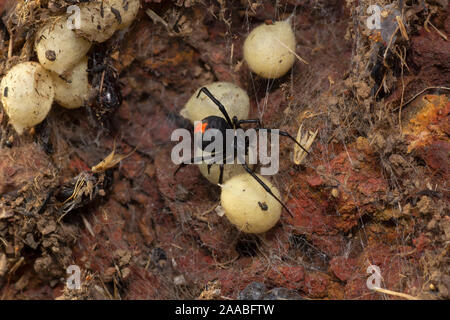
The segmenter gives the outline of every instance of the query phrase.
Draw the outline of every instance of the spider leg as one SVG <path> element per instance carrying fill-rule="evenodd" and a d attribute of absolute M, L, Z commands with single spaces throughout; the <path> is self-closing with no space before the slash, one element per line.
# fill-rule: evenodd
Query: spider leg
<path fill-rule="evenodd" d="M 261 127 L 261 123 L 260 119 L 241 119 L 243 120 L 238 120 L 237 123 L 238 125 L 245 124 L 256 124 L 260 127 Z"/>
<path fill-rule="evenodd" d="M 203 160 L 203 158 L 191 158 L 190 161 L 190 163 L 184 163 L 184 162 L 180 164 L 179 165 L 175 171 L 173 175 L 173 177 L 175 177 L 179 170 L 190 164 L 195 162 L 197 160 Z"/>
<path fill-rule="evenodd" d="M 276 199 L 289 214 L 292 218 L 294 217 L 292 213 L 287 207 L 271 190 L 254 172 L 250 169 L 246 163 L 243 163 L 242 165 L 247 172 L 267 191 L 274 199 Z"/>
<path fill-rule="evenodd" d="M 179 170 L 190 164 L 193 164 L 199 161 L 202 161 L 211 160 L 215 159 L 215 155 L 211 156 L 203 157 L 191 157 L 191 158 L 188 163 L 184 162 L 180 164 L 179 165 L 175 171 L 173 175 L 175 177 Z M 213 163 L 209 163 L 208 166 L 208 172 L 209 174 L 209 170 Z"/>
<path fill-rule="evenodd" d="M 209 163 L 208 162 L 207 167 L 208 175 L 210 175 L 210 170 L 213 164 L 213 162 Z M 214 152 L 211 154 L 214 159 L 215 157 L 215 152 Z"/>
<path fill-rule="evenodd" d="M 222 164 L 221 162 L 219 165 L 219 170 L 220 170 L 218 183 L 221 184 L 223 183 L 224 166 L 224 164 L 228 158 L 225 158 Z M 208 174 L 210 174 L 210 168 L 212 167 L 213 163 L 209 163 L 207 166 Z"/>
<path fill-rule="evenodd" d="M 218 107 L 222 113 L 225 117 L 226 120 L 230 127 L 231 128 L 233 127 L 233 123 L 230 118 L 225 108 L 220 101 L 215 98 L 212 94 L 206 87 L 202 87 L 199 92 L 197 96 L 197 98 L 199 97 L 202 92 L 212 100 Z"/>
<path fill-rule="evenodd" d="M 308 154 L 310 153 L 293 137 L 287 132 L 279 130 L 278 133 L 280 136 L 284 136 L 289 138 L 295 142 L 296 144 Z M 255 130 L 259 130 L 263 129 L 268 131 L 269 133 L 272 132 L 273 129 L 265 128 L 255 128 Z"/>
<path fill-rule="evenodd" d="M 190 164 L 193 164 L 197 162 L 202 161 L 215 160 L 217 156 L 220 156 L 224 154 L 222 153 L 218 153 L 216 156 L 216 153 L 215 153 L 210 154 L 210 155 L 202 157 L 192 157 L 191 160 L 190 158 L 188 163 L 184 162 L 180 163 L 177 168 L 173 174 L 174 178 L 180 169 L 181 169 L 185 167 Z M 210 162 L 212 163 L 208 163 L 208 174 L 209 174 L 211 167 L 214 163 L 215 162 Z"/>
<path fill-rule="evenodd" d="M 219 182 L 218 180 L 219 184 L 221 184 L 223 183 L 224 164 L 220 164 L 220 168 L 218 169 L 220 169 Z"/>

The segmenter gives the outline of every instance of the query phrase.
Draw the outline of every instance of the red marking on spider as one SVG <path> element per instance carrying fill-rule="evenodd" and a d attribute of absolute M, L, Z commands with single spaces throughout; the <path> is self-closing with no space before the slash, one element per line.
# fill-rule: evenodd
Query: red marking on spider
<path fill-rule="evenodd" d="M 208 124 L 207 123 L 203 123 L 202 122 L 198 123 L 194 129 L 194 133 L 198 133 L 199 132 L 204 133 Z"/>

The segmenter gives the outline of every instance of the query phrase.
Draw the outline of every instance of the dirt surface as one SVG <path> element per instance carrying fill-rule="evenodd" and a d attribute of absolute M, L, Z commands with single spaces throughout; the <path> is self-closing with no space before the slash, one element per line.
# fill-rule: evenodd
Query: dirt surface
<path fill-rule="evenodd" d="M 185 1 L 143 0 L 136 22 L 93 50 L 105 54 L 109 66 L 117 71 L 118 79 L 112 78 L 123 98 L 121 106 L 99 122 L 95 101 L 85 108 L 66 110 L 55 104 L 45 122 L 20 137 L 13 131 L 3 110 L 0 114 L 0 299 L 234 299 L 238 298 L 373 299 L 398 299 L 396 295 L 374 292 L 367 287 L 369 265 L 380 267 L 383 288 L 425 299 L 450 299 L 449 249 L 450 229 L 448 180 L 450 145 L 448 88 L 450 84 L 450 21 L 448 1 L 393 1 L 403 19 L 406 35 L 399 28 L 394 36 L 368 29 L 366 8 L 374 1 L 293 1 Z M 178 113 L 197 88 L 218 80 L 234 82 L 249 93 L 253 117 L 261 117 L 265 126 L 287 130 L 295 137 L 301 123 L 305 131 L 319 131 L 304 164 L 293 164 L 293 143 L 281 139 L 279 173 L 271 178 L 294 217 L 284 211 L 280 221 L 272 230 L 260 235 L 245 235 L 214 211 L 220 200 L 220 188 L 209 183 L 195 166 L 187 166 L 174 178 L 175 164 L 170 160 L 172 130 L 182 127 L 193 129 Z M 264 80 L 251 73 L 242 58 L 242 43 L 253 26 L 288 17 L 293 12 L 298 55 L 310 63 L 296 62 L 291 72 L 277 80 Z M 36 30 L 49 16 L 63 14 L 71 1 L 35 1 L 0 1 L 0 76 L 20 61 L 37 60 L 31 46 Z M 120 154 L 134 153 L 106 172 L 95 174 L 90 170 L 114 149 Z M 82 290 L 66 289 L 67 266 L 78 265 L 82 272 Z M 392 1 L 380 1 L 377 5 L 384 6 Z M 78 187 L 77 196 L 70 198 Z"/>

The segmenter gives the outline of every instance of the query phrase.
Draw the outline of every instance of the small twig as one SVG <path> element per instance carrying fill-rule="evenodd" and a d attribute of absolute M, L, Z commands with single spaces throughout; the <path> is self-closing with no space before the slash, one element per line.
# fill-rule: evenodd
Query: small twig
<path fill-rule="evenodd" d="M 429 21 L 428 22 L 435 30 L 445 41 L 448 41 L 448 37 L 443 33 Z"/>
<path fill-rule="evenodd" d="M 4 240 L 1 236 L 0 239 L 0 241 L 4 244 L 5 248 L 9 245 L 8 244 L 5 239 Z"/>
<path fill-rule="evenodd" d="M 230 52 L 231 50 L 230 59 L 230 69 L 233 65 L 233 61 L 234 51 L 234 43 L 232 43 L 231 46 Z"/>
<path fill-rule="evenodd" d="M 401 61 L 404 66 L 406 66 L 407 69 L 410 73 L 410 70 L 405 60 L 402 55 L 400 55 L 397 51 L 397 49 L 395 49 L 395 50 L 397 54 L 397 55 Z M 405 56 L 406 58 L 406 54 L 405 52 Z"/>
<path fill-rule="evenodd" d="M 151 255 L 149 255 L 147 262 L 144 268 L 144 270 L 146 270 L 147 272 L 149 265 L 150 267 L 151 259 Z"/>
<path fill-rule="evenodd" d="M 169 29 L 169 26 L 167 22 L 158 15 L 152 10 L 147 8 L 146 13 L 154 22 L 160 22 L 165 28 Z"/>
<path fill-rule="evenodd" d="M 10 34 L 10 36 L 8 48 L 8 60 L 10 60 L 12 56 L 13 50 L 13 45 L 14 39 L 12 34 Z"/>
<path fill-rule="evenodd" d="M 174 37 L 178 36 L 182 36 L 183 34 L 182 32 L 178 33 L 174 31 L 173 30 L 174 27 L 178 22 L 180 18 L 180 17 L 177 19 L 173 25 L 170 25 L 162 18 L 152 10 L 151 9 L 147 9 L 146 12 L 147 15 L 152 19 L 155 24 L 158 22 L 162 24 L 165 28 L 168 33 L 169 36 L 174 36 Z"/>
<path fill-rule="evenodd" d="M 399 121 L 400 135 L 402 132 L 402 123 L 401 119 L 402 115 L 402 107 L 404 99 L 404 93 L 405 89 L 404 78 L 403 73 L 404 75 L 404 70 L 403 63 L 401 65 L 401 72 L 402 90 L 401 100 L 400 104 L 399 113 L 398 118 L 399 116 Z M 403 60 L 403 55 L 407 55 L 406 54 L 405 50 L 404 53 L 402 54 L 402 62 Z"/>
<path fill-rule="evenodd" d="M 419 298 L 403 293 L 397 292 L 391 290 L 375 287 L 371 290 L 373 290 L 377 292 L 391 295 L 395 296 L 402 297 L 409 300 L 419 300 Z"/>
<path fill-rule="evenodd" d="M 22 256 L 13 266 L 9 271 L 8 274 L 13 274 L 20 266 L 24 261 L 24 257 Z"/>
<path fill-rule="evenodd" d="M 220 263 L 222 262 L 218 262 L 216 257 L 213 253 L 213 259 L 215 263 L 215 267 L 216 266 L 222 269 L 226 269 L 227 268 L 226 266 L 233 263 L 234 262 L 239 258 L 239 254 L 238 254 L 233 258 L 230 260 L 226 262 Z"/>
<path fill-rule="evenodd" d="M 103 287 L 103 289 L 110 299 L 111 300 L 113 300 L 113 297 L 107 288 L 102 277 L 100 276 L 99 276 L 101 283 Z"/>
<path fill-rule="evenodd" d="M 428 28 L 428 24 L 430 17 L 431 19 L 431 14 L 429 14 L 426 19 L 424 23 L 424 28 L 429 34 L 430 30 Z"/>
<path fill-rule="evenodd" d="M 386 71 L 383 76 L 383 78 L 379 86 L 379 88 L 378 88 L 376 93 L 375 94 L 374 98 L 375 98 L 379 95 L 378 94 L 383 86 L 383 84 L 385 80 L 386 76 Z"/>
<path fill-rule="evenodd" d="M 95 238 L 95 234 L 90 223 L 88 221 L 82 213 L 81 215 L 82 219 L 85 226 L 88 231 L 92 236 L 93 237 Z"/>
<path fill-rule="evenodd" d="M 177 245 L 173 243 L 169 244 L 175 248 L 180 249 L 178 250 L 183 250 L 183 248 L 182 247 Z"/>
<path fill-rule="evenodd" d="M 105 69 L 102 73 L 100 84 L 99 93 L 100 97 L 102 95 L 103 87 L 105 76 L 106 71 Z"/>
<path fill-rule="evenodd" d="M 387 46 L 385 52 L 383 56 L 383 62 L 386 59 L 387 53 L 392 43 L 394 37 L 398 31 L 399 30 L 399 26 L 397 26 L 397 27 L 391 36 L 391 37 Z"/>
<path fill-rule="evenodd" d="M 285 48 L 290 52 L 299 60 L 305 64 L 310 64 L 307 61 L 302 58 L 295 52 L 286 45 L 283 42 L 276 38 L 277 41 Z"/>
<path fill-rule="evenodd" d="M 396 16 L 396 19 L 400 30 L 402 35 L 405 40 L 409 41 L 409 39 L 408 35 L 406 31 L 406 29 L 403 23 L 402 17 L 400 16 Z"/>
<path fill-rule="evenodd" d="M 218 203 L 214 204 L 210 209 L 208 209 L 200 214 L 202 216 L 207 214 L 215 210 L 216 208 L 219 204 L 220 203 Z"/>
<path fill-rule="evenodd" d="M 433 86 L 431 87 L 427 87 L 422 90 L 416 94 L 414 96 L 404 103 L 397 108 L 396 108 L 392 111 L 397 111 L 398 109 L 403 107 L 409 104 L 410 103 L 420 95 L 426 91 L 431 89 L 446 90 L 450 90 L 450 87 L 438 86 L 437 87 Z"/>
<path fill-rule="evenodd" d="M 430 13 L 424 23 L 424 27 L 427 32 L 431 32 L 430 31 L 428 28 L 428 24 L 432 26 L 435 31 L 446 41 L 448 41 L 448 37 L 443 33 L 436 27 L 430 22 L 431 15 Z"/>

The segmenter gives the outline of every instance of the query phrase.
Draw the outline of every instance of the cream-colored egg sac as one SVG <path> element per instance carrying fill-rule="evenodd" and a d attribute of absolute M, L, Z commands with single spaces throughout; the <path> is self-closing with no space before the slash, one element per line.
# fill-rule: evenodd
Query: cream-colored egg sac
<path fill-rule="evenodd" d="M 291 26 L 290 19 L 284 21 L 276 22 L 270 25 L 264 24 L 259 26 L 252 30 L 245 40 L 243 49 L 244 53 L 244 58 L 251 71 L 262 77 L 270 79 L 278 78 L 286 74 L 294 64 L 295 58 L 294 54 L 296 46 L 295 35 Z"/>
<path fill-rule="evenodd" d="M 62 74 L 66 71 L 71 69 L 84 57 L 91 47 L 91 43 L 85 39 L 79 36 L 71 29 L 67 23 L 67 19 L 59 19 L 56 21 L 50 21 L 38 31 L 35 42 L 35 49 L 39 61 L 43 67 L 59 74 Z"/>
<path fill-rule="evenodd" d="M 140 7 L 140 0 L 95 0 L 88 3 L 84 3 L 80 4 L 79 25 L 75 30 L 80 35 L 91 41 L 102 43 L 112 37 L 116 30 L 126 29 L 133 22 L 136 17 Z"/>
<path fill-rule="evenodd" d="M 221 102 L 224 106 L 231 119 L 236 116 L 240 119 L 247 119 L 249 114 L 250 107 L 250 103 L 248 95 L 244 90 L 232 83 L 226 82 L 215 82 L 205 86 L 213 95 L 217 99 Z M 182 116 L 188 119 L 193 123 L 196 121 L 200 121 L 205 118 L 212 115 L 217 116 L 224 117 L 217 106 L 209 97 L 202 93 L 197 97 L 198 93 L 201 88 L 200 87 L 188 101 L 185 106 L 180 112 Z"/>
<path fill-rule="evenodd" d="M 216 164 L 213 164 L 210 169 L 210 171 L 208 174 L 207 163 L 202 163 L 198 165 L 200 171 L 204 177 L 208 179 L 211 183 L 215 184 L 219 184 L 220 172 L 220 165 Z M 231 178 L 237 175 L 246 173 L 245 169 L 241 165 L 237 164 L 225 164 L 224 167 L 223 178 L 223 182 L 227 181 Z"/>
<path fill-rule="evenodd" d="M 25 129 L 30 128 L 38 124 L 44 120 L 51 108 L 54 97 L 54 88 L 50 73 L 38 63 L 34 62 L 25 62 L 17 65 L 9 70 L 0 83 L 1 101 L 12 125 L 19 134 L 22 134 Z"/>
<path fill-rule="evenodd" d="M 109 1 L 106 1 L 97 0 L 87 3 L 80 4 L 80 22 L 79 27 L 74 30 L 80 35 L 91 41 L 100 42 L 98 43 L 104 42 L 110 38 L 116 31 L 119 25 L 119 20 L 110 8 Z"/>
<path fill-rule="evenodd" d="M 242 231 L 248 233 L 262 233 L 267 231 L 273 227 L 278 221 L 281 215 L 282 208 L 281 204 L 274 199 L 271 195 L 267 193 L 261 185 L 249 174 L 245 173 L 234 177 L 229 180 L 222 185 L 221 200 L 221 205 L 225 211 L 225 214 L 229 221 Z M 257 175 L 272 191 L 280 199 L 280 192 L 264 177 Z"/>
<path fill-rule="evenodd" d="M 52 73 L 52 77 L 55 89 L 55 101 L 61 106 L 70 109 L 78 108 L 84 106 L 88 98 L 89 92 L 88 74 L 87 70 L 88 66 L 88 60 L 85 56 L 75 67 L 62 78 L 59 74 Z"/>
<path fill-rule="evenodd" d="M 79 26 L 76 27 L 75 31 L 80 35 L 91 41 L 102 43 L 111 38 L 122 22 L 122 16 L 119 7 L 123 1 L 111 0 L 95 0 L 90 2 L 80 4 L 79 22 Z"/>

